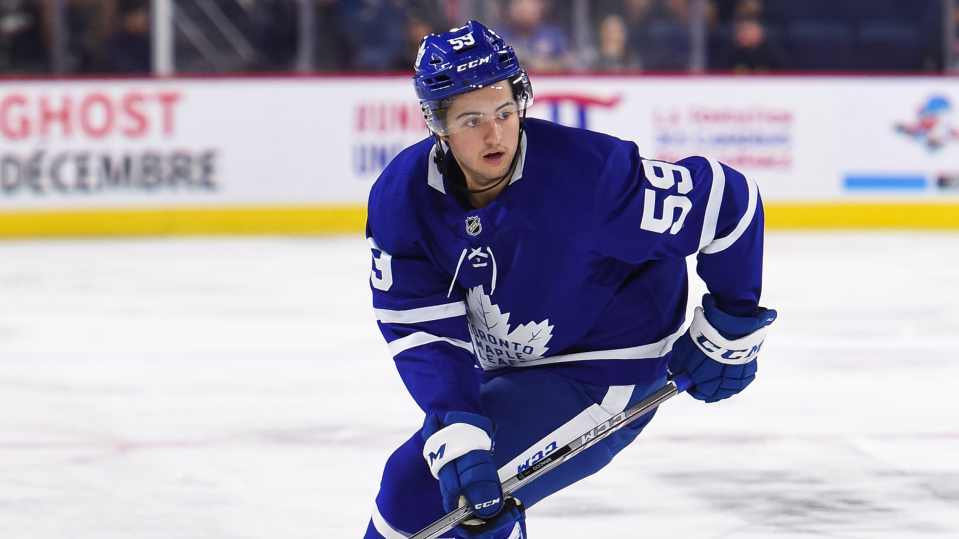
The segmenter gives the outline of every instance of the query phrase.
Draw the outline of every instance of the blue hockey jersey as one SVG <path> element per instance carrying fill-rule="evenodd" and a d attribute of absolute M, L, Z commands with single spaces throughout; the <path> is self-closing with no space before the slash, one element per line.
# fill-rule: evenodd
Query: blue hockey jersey
<path fill-rule="evenodd" d="M 479 393 L 481 381 L 518 369 L 549 369 L 592 384 L 617 385 L 648 383 L 662 377 L 672 344 L 682 334 L 687 295 L 686 256 L 697 253 L 697 270 L 723 311 L 735 316 L 756 315 L 760 293 L 763 231 L 763 209 L 755 182 L 710 158 L 691 157 L 674 164 L 640 158 L 636 144 L 606 135 L 528 118 L 517 164 L 508 185 L 487 207 L 466 211 L 456 201 L 432 157 L 432 143 L 429 139 L 408 148 L 394 159 L 373 186 L 369 199 L 368 238 L 373 254 L 371 281 L 375 313 L 399 372 L 413 398 L 427 414 L 460 411 L 483 414 Z"/>

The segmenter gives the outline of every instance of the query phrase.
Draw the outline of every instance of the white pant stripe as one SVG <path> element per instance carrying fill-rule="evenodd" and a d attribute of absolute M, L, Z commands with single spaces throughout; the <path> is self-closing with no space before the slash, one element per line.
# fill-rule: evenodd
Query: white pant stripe
<path fill-rule="evenodd" d="M 533 458 L 546 447 L 553 442 L 557 442 L 557 447 L 561 447 L 569 443 L 598 424 L 623 411 L 628 403 L 635 386 L 611 386 L 603 400 L 602 404 L 593 404 L 523 452 L 497 471 L 501 482 L 517 474 L 519 466 L 526 464 L 528 460 Z"/>
<path fill-rule="evenodd" d="M 383 517 L 376 506 L 374 505 L 373 513 L 371 518 L 375 529 L 386 539 L 408 539 L 413 534 L 407 534 L 394 529 Z"/>

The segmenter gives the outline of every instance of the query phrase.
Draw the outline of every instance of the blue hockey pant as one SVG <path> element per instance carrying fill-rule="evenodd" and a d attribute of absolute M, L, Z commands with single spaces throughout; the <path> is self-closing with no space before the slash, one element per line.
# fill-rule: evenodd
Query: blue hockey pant
<path fill-rule="evenodd" d="M 516 474 L 665 385 L 665 378 L 649 385 L 601 386 L 583 383 L 548 371 L 538 369 L 512 373 L 495 378 L 483 385 L 481 393 L 485 411 L 495 425 L 494 458 L 501 481 Z M 418 431 L 391 455 L 386 464 L 372 517 L 365 539 L 406 539 L 445 515 L 439 487 L 423 457 L 424 440 Z M 600 470 L 621 450 L 635 439 L 656 412 L 650 412 L 512 494 L 528 508 L 544 498 Z M 452 531 L 442 537 L 456 537 Z M 511 537 L 508 529 L 502 539 Z M 516 532 L 512 537 L 526 537 Z"/>

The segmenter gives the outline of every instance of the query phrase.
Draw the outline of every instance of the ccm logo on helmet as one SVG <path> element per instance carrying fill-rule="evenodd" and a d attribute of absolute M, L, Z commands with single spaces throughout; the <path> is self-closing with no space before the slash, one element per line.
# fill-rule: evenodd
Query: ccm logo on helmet
<path fill-rule="evenodd" d="M 497 498 L 481 504 L 478 504 L 474 505 L 474 509 L 480 509 L 487 508 L 499 503 L 501 498 Z"/>
<path fill-rule="evenodd" d="M 461 65 L 457 66 L 457 72 L 461 72 L 467 69 L 475 68 L 481 65 L 489 64 L 493 55 L 489 55 L 483 58 L 471 61 L 466 64 Z"/>

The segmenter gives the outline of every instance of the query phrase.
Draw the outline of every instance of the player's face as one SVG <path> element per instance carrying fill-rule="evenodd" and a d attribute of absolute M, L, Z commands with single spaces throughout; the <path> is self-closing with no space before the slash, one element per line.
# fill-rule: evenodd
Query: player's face
<path fill-rule="evenodd" d="M 505 83 L 493 85 L 455 97 L 446 117 L 450 128 L 450 135 L 442 137 L 447 143 L 465 175 L 470 189 L 482 188 L 497 181 L 508 173 L 517 148 L 519 133 L 519 114 L 510 89 Z"/>

